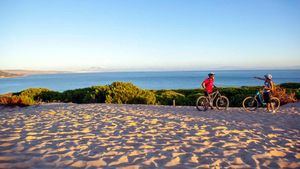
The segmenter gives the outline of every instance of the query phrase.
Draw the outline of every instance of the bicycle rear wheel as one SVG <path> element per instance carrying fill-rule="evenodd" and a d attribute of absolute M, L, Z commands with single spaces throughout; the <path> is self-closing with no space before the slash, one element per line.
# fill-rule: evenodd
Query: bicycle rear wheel
<path fill-rule="evenodd" d="M 243 104 L 243 108 L 247 111 L 255 111 L 258 107 L 258 101 L 253 97 L 246 97 L 243 101 L 242 106 Z"/>
<path fill-rule="evenodd" d="M 218 110 L 227 110 L 227 109 L 229 106 L 229 102 L 228 98 L 224 96 L 221 96 L 217 98 L 216 102 L 216 106 Z"/>
<path fill-rule="evenodd" d="M 203 96 L 201 96 L 197 99 L 196 104 L 196 108 L 200 111 L 206 111 L 207 110 L 209 106 L 209 102 L 207 97 Z"/>

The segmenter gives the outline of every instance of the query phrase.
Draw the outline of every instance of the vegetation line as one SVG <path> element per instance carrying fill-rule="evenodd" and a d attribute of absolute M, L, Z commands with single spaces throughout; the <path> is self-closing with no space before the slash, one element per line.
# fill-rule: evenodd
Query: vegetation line
<path fill-rule="evenodd" d="M 28 106 L 44 102 L 62 102 L 69 103 L 67 102 L 78 103 L 106 103 L 129 104 L 150 104 L 169 105 L 173 105 L 173 100 L 176 100 L 176 105 L 194 106 L 197 98 L 203 94 L 203 89 L 188 89 L 166 90 L 144 90 L 130 83 L 122 82 L 115 82 L 109 85 L 88 87 L 79 89 L 69 90 L 62 92 L 53 91 L 45 88 L 30 88 L 17 93 L 8 94 L 0 96 L 0 105 L 17 106 Z M 242 102 L 245 97 L 254 95 L 262 87 L 233 87 L 219 88 L 219 91 L 229 99 L 231 107 L 240 107 Z M 300 83 L 284 83 L 277 86 L 277 91 L 273 94 L 277 97 L 280 98 L 281 104 L 285 104 L 289 102 L 293 102 L 300 98 Z"/>

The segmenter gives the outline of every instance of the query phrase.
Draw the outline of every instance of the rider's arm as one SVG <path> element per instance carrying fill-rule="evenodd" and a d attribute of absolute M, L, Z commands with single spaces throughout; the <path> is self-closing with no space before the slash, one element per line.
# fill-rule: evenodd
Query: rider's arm
<path fill-rule="evenodd" d="M 201 85 L 204 90 L 205 88 L 205 81 L 203 81 Z"/>
<path fill-rule="evenodd" d="M 264 86 L 264 89 L 268 90 L 272 90 L 272 87 L 270 87 Z"/>
<path fill-rule="evenodd" d="M 253 77 L 256 79 L 261 80 L 265 80 L 265 78 L 257 77 Z"/>
<path fill-rule="evenodd" d="M 271 80 L 271 91 L 273 92 L 275 89 L 275 85 Z"/>
<path fill-rule="evenodd" d="M 265 91 L 266 90 L 273 91 L 274 87 L 274 83 L 272 82 L 270 82 L 270 87 L 266 86 L 264 86 Z"/>
<path fill-rule="evenodd" d="M 272 91 L 274 88 L 274 83 L 272 82 L 270 82 L 270 87 L 264 86 L 265 89 L 268 90 Z"/>

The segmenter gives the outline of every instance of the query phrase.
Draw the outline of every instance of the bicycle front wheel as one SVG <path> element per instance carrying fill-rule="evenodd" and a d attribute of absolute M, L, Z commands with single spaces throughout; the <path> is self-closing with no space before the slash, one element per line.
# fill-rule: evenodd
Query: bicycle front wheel
<path fill-rule="evenodd" d="M 258 107 L 258 101 L 253 97 L 246 97 L 243 101 L 242 106 L 243 104 L 243 108 L 247 111 L 255 111 Z"/>
<path fill-rule="evenodd" d="M 196 104 L 196 108 L 200 111 L 206 111 L 207 110 L 209 106 L 209 102 L 207 98 L 208 97 L 202 96 L 201 96 L 197 99 Z"/>
<path fill-rule="evenodd" d="M 229 106 L 229 102 L 228 98 L 224 96 L 219 96 L 221 97 L 217 98 L 216 102 L 216 106 L 218 110 L 227 110 L 227 109 Z"/>
<path fill-rule="evenodd" d="M 280 105 L 280 101 L 277 97 L 273 97 L 270 99 L 270 103 L 271 101 L 273 111 L 277 111 L 279 109 Z"/>

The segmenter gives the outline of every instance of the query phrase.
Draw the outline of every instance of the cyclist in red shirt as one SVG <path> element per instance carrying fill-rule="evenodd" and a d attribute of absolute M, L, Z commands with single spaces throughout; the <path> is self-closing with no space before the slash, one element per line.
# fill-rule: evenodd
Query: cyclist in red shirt
<path fill-rule="evenodd" d="M 213 92 L 213 88 L 215 87 L 214 83 L 215 77 L 215 73 L 212 72 L 208 74 L 208 78 L 205 79 L 202 83 L 202 87 L 203 87 L 205 91 L 205 95 L 207 96 L 211 93 Z"/>
<path fill-rule="evenodd" d="M 210 95 L 213 91 L 214 86 L 215 88 L 214 82 L 215 78 L 215 74 L 216 73 L 212 72 L 208 74 L 208 78 L 205 79 L 202 83 L 202 87 L 204 88 L 204 92 L 205 96 L 208 96 L 210 102 L 211 102 Z M 211 108 L 213 108 L 212 105 L 212 103 L 210 103 Z"/>

